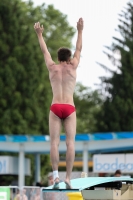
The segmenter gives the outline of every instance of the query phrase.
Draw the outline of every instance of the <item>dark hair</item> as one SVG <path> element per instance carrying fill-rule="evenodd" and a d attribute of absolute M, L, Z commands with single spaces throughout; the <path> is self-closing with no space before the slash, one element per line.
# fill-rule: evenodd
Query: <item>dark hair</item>
<path fill-rule="evenodd" d="M 115 171 L 115 176 L 117 174 L 121 174 L 121 169 L 120 171 L 119 169 Z"/>
<path fill-rule="evenodd" d="M 70 49 L 64 47 L 60 47 L 62 48 L 59 48 L 57 52 L 58 56 L 58 60 L 61 61 L 66 61 L 66 62 L 70 60 L 68 59 L 70 59 L 72 54 Z"/>
<path fill-rule="evenodd" d="M 40 182 L 36 182 L 36 186 L 41 187 L 42 187 L 42 184 Z"/>

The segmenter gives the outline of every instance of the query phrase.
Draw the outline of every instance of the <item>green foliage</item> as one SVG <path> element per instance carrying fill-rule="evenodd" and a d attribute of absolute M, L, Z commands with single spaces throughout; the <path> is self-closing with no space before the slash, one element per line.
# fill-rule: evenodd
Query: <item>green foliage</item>
<path fill-rule="evenodd" d="M 35 22 L 39 21 L 44 27 L 44 36 L 49 50 L 52 56 L 53 60 L 57 60 L 56 50 L 61 46 L 72 47 L 71 42 L 75 32 L 74 28 L 70 26 L 67 20 L 67 16 L 56 10 L 52 5 L 46 6 L 44 3 L 42 6 L 34 7 L 32 2 L 30 1 L 26 3 L 20 0 L 5 0 L 0 2 L 0 34 L 1 32 L 0 41 L 0 115 L 0 134 L 48 134 L 48 122 L 49 110 L 52 98 L 51 87 L 49 81 L 49 77 L 47 69 L 45 65 L 43 56 L 41 52 L 36 34 L 33 27 Z M 48 156 L 41 156 L 42 168 L 42 175 L 52 169 L 48 169 L 50 165 Z M 32 184 L 34 180 L 32 180 L 34 169 L 34 159 L 31 155 L 32 169 L 32 177 L 26 177 L 26 184 Z"/>
<path fill-rule="evenodd" d="M 43 24 L 45 29 L 44 34 L 46 42 L 54 60 L 56 60 L 56 50 L 61 46 L 71 47 L 71 40 L 74 34 L 74 29 L 70 27 L 67 21 L 67 17 L 57 10 L 52 5 L 46 6 L 44 3 L 42 6 L 34 7 L 32 2 L 26 3 L 19 0 L 5 0 L 0 2 L 0 30 L 1 34 L 0 41 L 0 81 L 0 133 L 7 134 L 48 134 L 48 115 L 52 97 L 48 74 L 40 48 L 36 34 L 33 28 L 35 22 L 39 21 Z"/>
<path fill-rule="evenodd" d="M 74 99 L 75 104 L 76 108 L 77 120 L 77 133 L 83 133 L 94 132 L 96 129 L 95 124 L 96 126 L 96 121 L 95 116 L 100 110 L 100 106 L 102 101 L 98 92 L 97 91 L 93 91 L 88 87 L 83 86 L 81 83 L 77 83 L 75 90 Z"/>
<path fill-rule="evenodd" d="M 119 18 L 120 23 L 117 30 L 120 34 L 121 35 L 121 39 L 114 37 L 114 42 L 111 47 L 106 47 L 108 48 L 106 49 L 111 51 L 111 53 L 105 52 L 108 57 L 118 69 L 116 72 L 112 72 L 112 77 L 108 78 L 104 77 L 103 79 L 103 83 L 106 84 L 106 90 L 107 96 L 104 103 L 100 113 L 97 116 L 97 127 L 98 131 L 132 131 L 133 129 L 133 0 L 131 0 L 127 5 L 122 11 L 120 15 L 120 20 Z M 118 56 L 119 54 L 120 59 L 119 60 L 115 58 L 116 52 Z"/>

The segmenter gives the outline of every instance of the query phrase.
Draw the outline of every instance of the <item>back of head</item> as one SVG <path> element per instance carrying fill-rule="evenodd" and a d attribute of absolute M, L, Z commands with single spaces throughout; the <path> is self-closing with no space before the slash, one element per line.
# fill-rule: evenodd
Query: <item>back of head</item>
<path fill-rule="evenodd" d="M 114 176 L 118 177 L 121 176 L 122 172 L 121 174 L 121 170 L 117 169 L 115 172 Z"/>
<path fill-rule="evenodd" d="M 66 61 L 66 62 L 70 60 L 72 54 L 70 49 L 64 47 L 60 47 L 62 48 L 59 48 L 57 52 L 58 56 L 58 60 L 61 62 L 62 60 L 62 62 Z"/>

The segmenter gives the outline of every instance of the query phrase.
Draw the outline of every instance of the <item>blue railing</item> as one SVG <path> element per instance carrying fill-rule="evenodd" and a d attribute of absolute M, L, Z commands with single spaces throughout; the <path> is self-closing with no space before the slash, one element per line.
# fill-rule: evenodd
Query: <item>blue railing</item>
<path fill-rule="evenodd" d="M 101 140 L 105 140 L 122 139 L 129 139 L 133 138 L 133 132 L 116 132 L 112 133 L 89 133 L 83 134 L 85 133 L 76 134 L 75 139 L 77 141 L 84 141 Z M 0 142 L 43 142 L 50 141 L 50 136 L 48 135 L 0 135 Z M 60 138 L 61 141 L 65 141 L 66 137 L 65 135 L 61 135 Z"/>

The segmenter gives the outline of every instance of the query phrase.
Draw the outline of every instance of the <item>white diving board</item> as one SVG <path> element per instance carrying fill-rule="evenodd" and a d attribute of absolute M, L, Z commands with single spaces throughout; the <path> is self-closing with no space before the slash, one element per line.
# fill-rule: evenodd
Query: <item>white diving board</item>
<path fill-rule="evenodd" d="M 133 184 L 133 178 L 125 177 L 88 177 L 86 178 L 82 178 L 72 179 L 71 182 L 72 189 L 66 189 L 66 184 L 64 182 L 60 182 L 59 185 L 59 189 L 53 189 L 53 185 L 42 189 L 42 192 L 69 192 L 67 191 L 72 192 L 78 191 L 77 192 L 94 187 L 103 186 L 101 187 L 106 187 L 106 184 L 108 188 L 109 187 L 108 184 L 114 183 L 115 186 L 110 186 L 112 187 L 116 187 L 116 183 L 119 182 L 124 182 Z M 103 184 L 104 186 L 101 185 Z"/>

